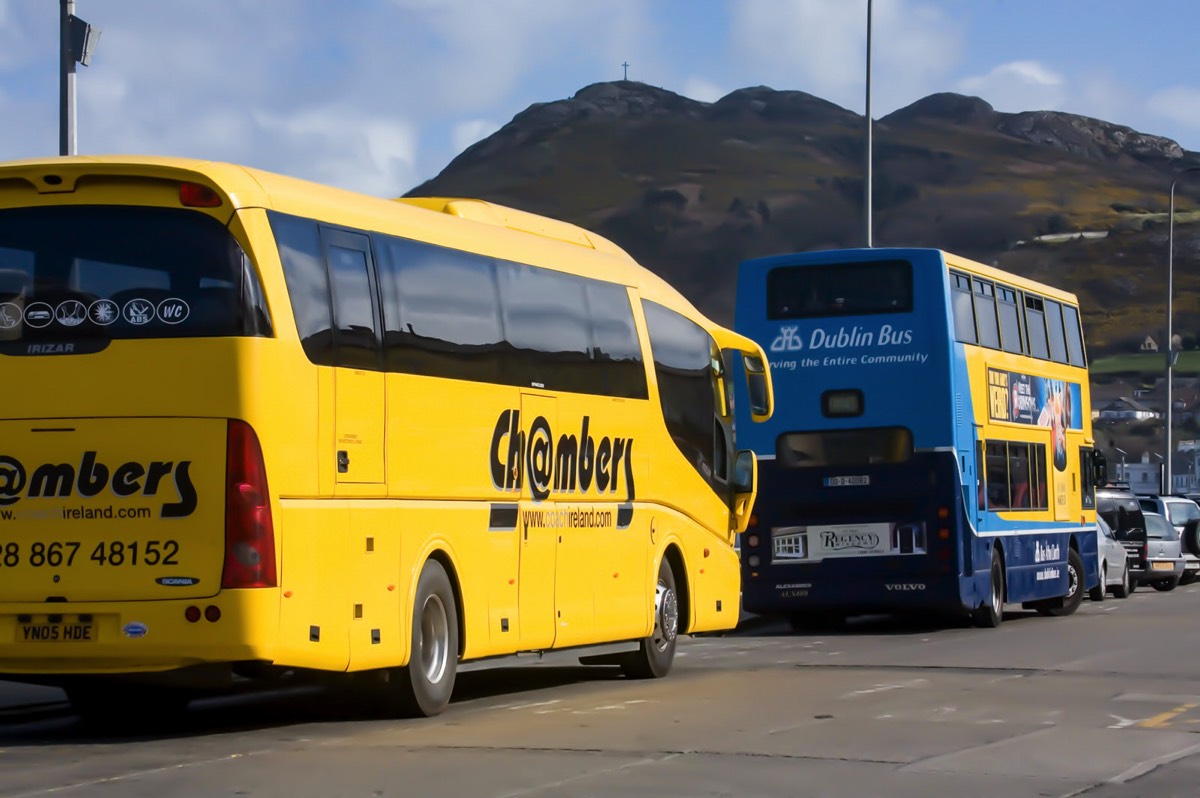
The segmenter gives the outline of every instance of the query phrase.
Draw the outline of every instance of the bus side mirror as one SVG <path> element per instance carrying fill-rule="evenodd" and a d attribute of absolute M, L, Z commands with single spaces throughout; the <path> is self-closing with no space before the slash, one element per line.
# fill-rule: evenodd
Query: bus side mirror
<path fill-rule="evenodd" d="M 1107 461 L 1105 457 L 1099 449 L 1093 449 L 1093 486 L 1102 486 L 1108 483 Z"/>
<path fill-rule="evenodd" d="M 747 450 L 741 450 L 737 452 L 734 466 L 733 485 L 733 508 L 735 519 L 735 533 L 743 533 L 748 526 L 756 495 L 757 484 L 757 459 L 753 451 Z"/>
<path fill-rule="evenodd" d="M 770 418 L 773 412 L 772 401 L 772 390 L 770 384 L 770 378 L 765 364 L 759 356 L 747 353 L 743 353 L 743 362 L 746 373 L 751 414 L 754 421 L 764 421 Z"/>

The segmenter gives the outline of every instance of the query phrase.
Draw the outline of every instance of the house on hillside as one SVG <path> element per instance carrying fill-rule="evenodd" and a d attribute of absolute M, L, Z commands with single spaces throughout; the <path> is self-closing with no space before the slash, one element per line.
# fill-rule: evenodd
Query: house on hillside
<path fill-rule="evenodd" d="M 1132 420 L 1139 421 L 1160 418 L 1160 413 L 1133 399 L 1122 397 L 1117 400 L 1109 403 L 1100 408 L 1098 418 L 1102 421 Z"/>
<path fill-rule="evenodd" d="M 1151 336 L 1147 336 L 1144 340 L 1140 347 L 1140 351 L 1145 352 L 1159 352 L 1159 347 L 1156 341 Z"/>

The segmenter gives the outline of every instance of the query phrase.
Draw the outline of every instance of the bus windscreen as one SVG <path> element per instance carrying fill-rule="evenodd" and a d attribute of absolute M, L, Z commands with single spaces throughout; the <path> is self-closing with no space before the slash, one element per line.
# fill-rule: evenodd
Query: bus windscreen
<path fill-rule="evenodd" d="M 908 260 L 886 260 L 882 261 L 775 267 L 767 275 L 767 317 L 771 320 L 911 312 L 913 305 L 913 289 L 912 266 Z"/>

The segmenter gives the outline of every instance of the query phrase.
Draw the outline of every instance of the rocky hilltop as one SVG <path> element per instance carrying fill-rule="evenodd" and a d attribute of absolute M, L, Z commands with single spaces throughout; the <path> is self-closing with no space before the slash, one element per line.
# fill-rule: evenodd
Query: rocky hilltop
<path fill-rule="evenodd" d="M 609 237 L 670 281 L 719 322 L 731 322 L 735 266 L 743 258 L 779 252 L 862 245 L 865 126 L 862 116 L 804 92 L 749 86 L 708 104 L 632 81 L 588 85 L 571 98 L 529 106 L 499 131 L 462 152 L 437 177 L 413 189 L 408 196 L 474 196 L 571 221 Z M 1200 156 L 1170 140 L 1092 118 L 1050 111 L 1003 114 L 980 98 L 944 93 L 929 96 L 876 121 L 874 128 L 873 242 L 875 246 L 936 245 L 1080 293 L 1092 353 L 1128 350 L 1149 335 L 1161 338 L 1164 327 L 1167 187 L 1182 170 L 1200 164 Z M 1188 214 L 1176 217 L 1176 334 L 1200 338 L 1200 235 Z M 1177 209 L 1192 211 L 1200 194 L 1200 180 L 1177 187 Z"/>

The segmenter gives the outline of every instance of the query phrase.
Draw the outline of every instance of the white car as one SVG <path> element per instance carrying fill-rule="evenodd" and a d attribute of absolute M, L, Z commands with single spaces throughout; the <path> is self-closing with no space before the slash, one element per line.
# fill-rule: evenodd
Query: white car
<path fill-rule="evenodd" d="M 1102 517 L 1097 516 L 1097 536 L 1099 563 L 1101 574 L 1100 584 L 1089 591 L 1089 597 L 1094 601 L 1102 601 L 1110 591 L 1116 598 L 1127 598 L 1137 587 L 1130 571 L 1126 547 L 1116 539 L 1112 530 Z"/>

